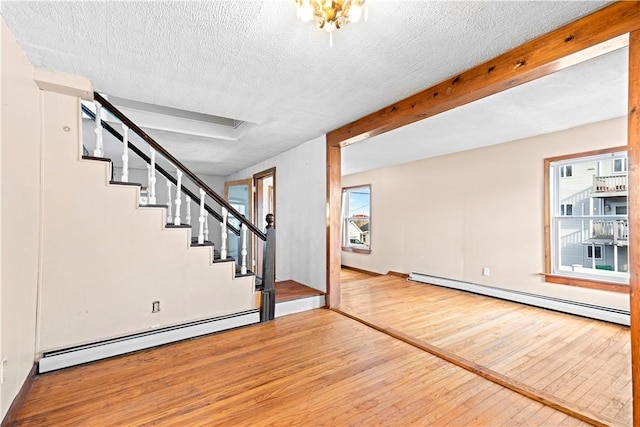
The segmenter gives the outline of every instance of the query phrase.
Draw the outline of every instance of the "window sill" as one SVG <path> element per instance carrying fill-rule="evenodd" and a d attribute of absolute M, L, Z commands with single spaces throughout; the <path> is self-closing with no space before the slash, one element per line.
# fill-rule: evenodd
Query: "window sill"
<path fill-rule="evenodd" d="M 366 254 L 370 254 L 372 250 L 368 249 L 363 249 L 351 247 L 342 247 L 342 251 L 355 253 Z"/>
<path fill-rule="evenodd" d="M 565 285 L 595 289 L 629 294 L 629 285 L 625 284 L 580 278 L 556 275 L 554 274 L 543 274 L 546 282 Z"/>

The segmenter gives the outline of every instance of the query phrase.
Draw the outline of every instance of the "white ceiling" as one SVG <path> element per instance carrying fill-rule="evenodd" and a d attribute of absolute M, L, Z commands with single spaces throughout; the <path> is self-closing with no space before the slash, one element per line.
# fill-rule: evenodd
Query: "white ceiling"
<path fill-rule="evenodd" d="M 627 113 L 628 96 L 628 48 L 624 48 L 528 83 L 378 136 L 361 143 L 351 144 L 342 150 L 342 174 L 346 175 L 470 149 L 517 140 L 623 116 Z"/>
<path fill-rule="evenodd" d="M 369 23 L 349 24 L 335 34 L 333 48 L 329 47 L 327 33 L 296 20 L 294 0 L 132 2 L 86 1 L 62 2 L 1 1 L 0 6 L 3 17 L 32 62 L 38 67 L 91 78 L 98 92 L 142 102 L 251 122 L 238 142 L 160 131 L 148 132 L 195 172 L 224 176 L 271 157 L 419 91 L 609 3 L 600 1 L 554 1 L 470 2 L 370 0 Z M 554 106 L 558 88 L 527 91 L 531 84 L 512 90 L 516 95 L 503 94 L 510 104 L 488 100 L 481 110 L 503 119 L 502 126 L 508 128 L 512 117 L 530 116 L 525 108 L 544 100 L 546 109 Z M 410 148 L 383 153 L 373 142 L 365 155 L 366 142 L 352 145 L 357 155 L 345 151 L 345 171 L 363 170 L 361 159 L 405 161 Z M 436 139 L 471 105 L 425 121 Z M 489 142 L 471 138 L 461 138 L 419 155 L 437 155 L 452 149 L 467 149 L 470 143 L 485 145 Z M 541 119 L 526 133 L 551 131 L 568 125 L 568 119 L 557 124 Z M 499 139 L 521 134 L 506 132 Z M 412 126 L 389 134 L 411 131 Z M 480 124 L 486 122 L 473 115 Z"/>

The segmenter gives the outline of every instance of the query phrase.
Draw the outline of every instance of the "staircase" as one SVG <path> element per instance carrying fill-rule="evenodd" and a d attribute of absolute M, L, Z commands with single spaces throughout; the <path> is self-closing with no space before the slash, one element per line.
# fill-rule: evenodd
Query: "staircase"
<path fill-rule="evenodd" d="M 275 228 L 263 232 L 246 219 L 206 184 L 99 94 L 94 94 L 95 109 L 81 104 L 78 98 L 56 93 L 43 92 L 44 126 L 51 131 L 43 135 L 44 226 L 41 291 L 43 297 L 39 309 L 40 328 L 38 337 L 39 369 L 43 372 L 217 331 L 273 319 L 275 314 L 274 268 L 275 264 Z M 258 282 L 248 266 L 247 249 L 251 238 L 265 243 L 263 277 Z M 121 143 L 122 172 L 116 174 L 112 160 L 103 154 L 106 136 Z M 81 113 L 95 122 L 95 141 L 82 141 L 82 131 L 68 124 L 79 121 Z M 128 167 L 130 161 L 147 164 L 147 182 L 131 182 Z M 158 178 L 164 178 L 168 204 L 157 204 Z M 228 239 L 237 239 L 238 253 L 228 254 Z M 47 145 L 48 135 L 54 140 L 66 139 L 64 146 Z M 216 249 L 213 237 L 214 232 L 219 233 L 221 245 Z M 232 218 L 240 222 L 239 229 L 228 223 Z"/>

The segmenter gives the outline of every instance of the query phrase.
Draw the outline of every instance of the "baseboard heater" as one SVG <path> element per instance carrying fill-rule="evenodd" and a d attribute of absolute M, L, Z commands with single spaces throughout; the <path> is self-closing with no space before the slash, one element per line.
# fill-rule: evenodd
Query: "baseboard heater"
<path fill-rule="evenodd" d="M 412 272 L 409 276 L 409 280 L 435 285 L 492 297 L 552 310 L 610 322 L 628 326 L 630 325 L 630 315 L 629 311 L 622 310 L 561 299 L 552 297 L 537 295 L 520 291 L 506 289 L 460 281 Z"/>
<path fill-rule="evenodd" d="M 258 310 L 250 310 L 234 314 L 191 322 L 175 326 L 155 329 L 150 331 L 84 345 L 44 353 L 38 364 L 39 374 L 107 358 L 196 337 L 252 324 L 259 323 L 260 315 Z"/>

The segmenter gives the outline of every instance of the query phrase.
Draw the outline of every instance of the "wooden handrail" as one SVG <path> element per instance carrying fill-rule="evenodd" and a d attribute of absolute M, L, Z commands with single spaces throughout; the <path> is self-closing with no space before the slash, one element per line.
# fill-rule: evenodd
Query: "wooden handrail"
<path fill-rule="evenodd" d="M 134 123 L 107 100 L 98 93 L 94 91 L 94 99 L 98 102 L 130 129 L 131 129 L 141 138 L 177 168 L 179 169 L 187 176 L 212 199 L 221 206 L 226 208 L 228 212 L 241 222 L 259 238 L 266 242 L 266 235 L 260 229 L 247 219 L 234 208 L 222 197 L 214 191 L 196 175 L 191 171 Z"/>
<path fill-rule="evenodd" d="M 130 149 L 138 156 L 148 164 L 152 163 L 150 157 L 130 142 L 128 142 L 128 148 Z M 124 137 L 109 124 L 103 121 L 102 125 L 112 136 L 124 143 Z M 177 187 L 177 180 L 168 172 L 163 168 L 156 164 L 156 170 L 163 176 Z M 195 202 L 195 203 L 200 204 L 200 198 L 183 185 L 181 185 L 181 190 Z M 223 220 L 222 216 L 205 203 L 205 210 L 220 222 Z M 95 120 L 95 113 L 84 105 L 82 105 L 82 111 L 86 114 L 93 120 Z M 227 228 L 239 236 L 241 231 L 228 222 L 227 221 Z"/>
<path fill-rule="evenodd" d="M 185 166 L 139 127 L 128 118 L 107 100 L 98 93 L 94 91 L 94 99 L 98 102 L 130 129 L 131 129 L 141 138 L 177 168 L 179 169 L 210 197 L 221 206 L 226 208 L 229 213 L 231 214 L 262 240 L 266 242 L 266 235 L 256 227 L 253 223 L 249 221 L 226 201 L 226 200 L 214 191 L 196 175 Z"/>

